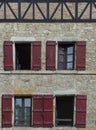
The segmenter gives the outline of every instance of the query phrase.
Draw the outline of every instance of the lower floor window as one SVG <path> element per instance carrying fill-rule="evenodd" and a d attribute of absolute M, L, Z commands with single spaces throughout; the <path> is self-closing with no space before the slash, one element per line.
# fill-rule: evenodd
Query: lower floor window
<path fill-rule="evenodd" d="M 14 122 L 14 126 L 18 126 L 43 127 L 51 127 L 56 126 L 58 127 L 71 126 L 71 127 L 75 125 L 78 128 L 85 128 L 86 126 L 86 104 L 87 96 L 85 95 L 76 95 L 72 96 L 70 95 L 68 96 L 64 95 L 60 96 L 46 95 L 42 95 L 24 96 L 14 96 L 13 98 L 13 95 L 3 95 L 2 98 L 2 127 L 5 128 L 9 127 L 13 127 L 13 122 Z M 56 109 L 54 111 L 54 104 L 55 102 L 55 107 Z M 14 118 L 12 117 L 14 116 Z M 14 121 L 12 120 L 14 119 Z M 55 118 L 55 122 L 54 120 Z M 14 112 L 14 115 L 13 114 Z"/>
<path fill-rule="evenodd" d="M 73 116 L 74 108 L 74 96 L 57 96 L 56 99 L 56 126 L 73 126 L 73 118 L 74 114 Z"/>
<path fill-rule="evenodd" d="M 15 126 L 30 126 L 31 124 L 31 98 L 29 97 L 15 97 L 15 106 L 14 110 L 15 108 L 14 113 L 15 113 L 14 118 L 14 122 Z"/>

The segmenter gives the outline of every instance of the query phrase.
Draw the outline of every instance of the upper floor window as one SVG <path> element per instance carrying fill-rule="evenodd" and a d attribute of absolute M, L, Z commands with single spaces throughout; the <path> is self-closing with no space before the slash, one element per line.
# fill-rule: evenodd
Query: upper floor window
<path fill-rule="evenodd" d="M 70 45 L 70 43 L 66 44 L 67 43 L 62 44 L 64 43 L 59 43 L 58 46 L 58 70 L 70 70 L 74 69 L 74 52 L 75 54 L 74 49 L 74 44 L 71 43 Z"/>
<path fill-rule="evenodd" d="M 57 70 L 55 69 L 62 70 L 85 70 L 86 62 L 86 43 L 85 41 L 69 42 L 60 42 L 56 43 L 56 41 L 47 41 L 46 50 L 46 69 L 49 70 Z"/>
<path fill-rule="evenodd" d="M 56 41 L 48 41 L 46 47 L 46 56 L 45 54 L 46 60 L 46 70 L 81 70 L 85 70 L 86 66 L 86 43 L 85 41 L 69 42 L 60 42 L 56 43 Z M 14 43 L 11 41 L 5 41 L 4 44 L 4 70 L 41 70 L 41 42 L 39 41 L 35 41 L 28 43 L 24 42 L 20 43 Z"/>
<path fill-rule="evenodd" d="M 15 43 L 15 48 L 16 56 L 15 54 L 16 58 L 15 56 L 15 62 L 16 70 L 30 70 L 31 68 L 31 44 L 29 43 L 23 43 L 25 44 L 20 43 L 22 44 L 18 43 L 16 45 Z"/>
<path fill-rule="evenodd" d="M 5 41 L 4 44 L 4 70 L 40 70 L 41 68 L 41 42 L 39 41 L 35 41 L 28 43 L 30 42 L 25 43 L 27 42 L 14 43 L 11 41 Z"/>

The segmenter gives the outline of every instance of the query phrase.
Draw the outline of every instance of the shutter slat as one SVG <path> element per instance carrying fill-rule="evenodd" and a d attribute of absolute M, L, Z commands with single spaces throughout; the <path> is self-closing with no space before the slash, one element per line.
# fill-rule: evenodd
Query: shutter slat
<path fill-rule="evenodd" d="M 3 95 L 2 98 L 2 127 L 5 127 L 3 128 L 8 127 L 12 127 L 12 95 Z"/>
<path fill-rule="evenodd" d="M 4 44 L 4 70 L 13 70 L 13 46 L 12 48 L 13 42 L 11 41 L 5 41 Z"/>
<path fill-rule="evenodd" d="M 76 44 L 76 70 L 85 70 L 86 66 L 86 42 L 84 41 L 78 41 Z"/>
<path fill-rule="evenodd" d="M 33 41 L 32 44 L 32 70 L 41 70 L 41 41 Z"/>
<path fill-rule="evenodd" d="M 47 41 L 46 46 L 46 70 L 56 70 L 56 41 Z"/>
<path fill-rule="evenodd" d="M 76 127 L 79 128 L 85 128 L 86 126 L 86 102 L 87 98 L 86 95 L 77 95 L 76 98 Z"/>

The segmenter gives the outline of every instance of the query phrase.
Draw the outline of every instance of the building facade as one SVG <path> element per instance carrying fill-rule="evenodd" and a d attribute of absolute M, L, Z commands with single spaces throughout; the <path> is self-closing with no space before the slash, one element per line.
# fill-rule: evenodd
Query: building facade
<path fill-rule="evenodd" d="M 3 130 L 29 130 L 33 129 L 58 130 L 96 130 L 96 66 L 96 27 L 95 18 L 93 19 L 91 18 L 95 17 L 95 7 L 96 9 L 95 1 L 86 3 L 78 3 L 78 7 L 75 0 L 74 3 L 68 3 L 64 2 L 63 4 L 59 3 L 54 3 L 47 5 L 47 17 L 45 14 L 46 7 L 45 4 L 47 2 L 41 3 L 25 3 L 14 2 L 10 1 L 0 3 L 1 18 L 0 29 L 0 105 L 0 129 Z M 33 17 L 30 21 L 30 15 L 33 11 Z M 52 14 L 48 13 L 49 9 Z M 31 13 L 30 7 L 32 7 L 32 11 Z M 78 11 L 78 18 L 77 15 L 77 9 Z M 65 10 L 64 14 L 61 13 Z M 22 18 L 18 16 L 20 14 Z M 50 19 L 47 19 L 49 15 Z M 66 21 L 63 17 L 67 19 Z M 22 14 L 23 9 L 24 13 Z M 89 15 L 89 11 L 90 13 L 90 18 Z M 15 20 L 12 18 L 15 17 Z"/>

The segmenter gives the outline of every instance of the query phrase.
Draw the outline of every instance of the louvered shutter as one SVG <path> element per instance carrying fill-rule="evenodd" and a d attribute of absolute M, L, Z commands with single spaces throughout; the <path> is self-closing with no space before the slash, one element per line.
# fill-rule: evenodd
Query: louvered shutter
<path fill-rule="evenodd" d="M 46 46 L 46 70 L 56 70 L 56 42 L 54 41 L 47 41 Z"/>
<path fill-rule="evenodd" d="M 44 124 L 43 122 L 45 128 L 46 127 L 53 127 L 53 96 L 51 95 L 44 95 L 44 109 L 43 107 L 44 111 L 44 115 L 43 113 L 44 117 L 43 116 L 44 120 L 43 118 L 44 122 Z"/>
<path fill-rule="evenodd" d="M 78 41 L 76 44 L 76 70 L 85 70 L 86 66 L 86 42 L 84 41 Z"/>
<path fill-rule="evenodd" d="M 13 70 L 13 47 L 12 46 L 13 42 L 11 41 L 5 41 L 4 44 L 4 70 Z"/>
<path fill-rule="evenodd" d="M 4 128 L 8 127 L 12 127 L 12 95 L 3 95 L 2 98 L 2 127 Z"/>
<path fill-rule="evenodd" d="M 41 70 L 41 41 L 33 41 L 32 44 L 32 70 Z"/>
<path fill-rule="evenodd" d="M 76 127 L 79 128 L 85 128 L 86 126 L 86 102 L 87 98 L 86 95 L 77 95 L 76 98 Z"/>
<path fill-rule="evenodd" d="M 42 114 L 43 110 L 43 96 L 41 95 L 34 95 L 33 98 L 33 126 L 36 127 L 43 127 L 43 112 Z"/>

